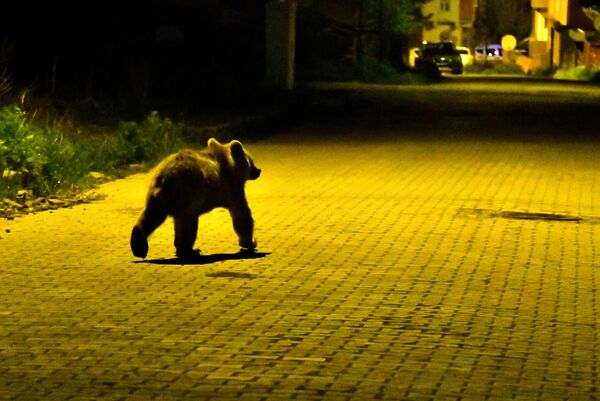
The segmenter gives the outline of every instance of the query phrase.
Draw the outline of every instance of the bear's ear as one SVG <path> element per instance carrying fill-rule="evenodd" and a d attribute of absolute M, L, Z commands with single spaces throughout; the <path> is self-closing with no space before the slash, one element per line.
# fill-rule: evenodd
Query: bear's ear
<path fill-rule="evenodd" d="M 232 157 L 237 160 L 245 158 L 245 154 L 244 149 L 241 143 L 238 140 L 234 140 L 229 143 Z"/>
<path fill-rule="evenodd" d="M 214 138 L 210 138 L 208 141 L 207 146 L 211 149 L 213 150 L 218 148 L 221 147 L 222 147 L 222 145 L 218 140 Z"/>

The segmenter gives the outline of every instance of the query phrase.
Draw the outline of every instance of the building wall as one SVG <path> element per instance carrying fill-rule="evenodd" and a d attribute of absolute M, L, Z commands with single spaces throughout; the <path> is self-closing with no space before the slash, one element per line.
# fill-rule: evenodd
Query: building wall
<path fill-rule="evenodd" d="M 423 6 L 423 15 L 432 15 L 430 24 L 426 25 L 423 30 L 423 41 L 433 42 L 444 41 L 452 41 L 458 44 L 462 44 L 463 37 L 461 23 L 461 0 L 432 0 Z"/>
<path fill-rule="evenodd" d="M 531 5 L 535 10 L 530 43 L 536 45 L 536 53 L 532 52 L 530 47 L 530 55 L 540 61 L 543 66 L 551 66 L 563 68 L 569 68 L 584 64 L 590 67 L 596 63 L 598 50 L 587 42 L 583 42 L 579 39 L 575 40 L 577 36 L 576 31 L 593 29 L 593 22 L 585 15 L 578 0 L 532 0 Z M 540 50 L 540 43 L 545 43 L 545 56 Z"/>
<path fill-rule="evenodd" d="M 584 58 L 583 62 L 586 67 L 591 68 L 600 68 L 600 47 L 595 47 L 590 45 L 590 43 L 586 42 L 584 52 Z"/>
<path fill-rule="evenodd" d="M 460 21 L 462 25 L 472 25 L 474 17 L 475 5 L 473 0 L 460 0 Z"/>
<path fill-rule="evenodd" d="M 547 41 L 549 36 L 549 31 L 546 25 L 546 18 L 538 11 L 534 10 L 532 18 L 533 19 L 532 30 L 530 38 L 539 41 Z"/>
<path fill-rule="evenodd" d="M 532 28 L 528 45 L 529 57 L 523 56 L 517 59 L 518 64 L 527 72 L 532 72 L 541 68 L 546 68 L 549 64 L 549 37 L 550 31 L 546 26 L 546 18 L 538 11 L 534 10 L 532 14 Z"/>
<path fill-rule="evenodd" d="M 558 22 L 563 25 L 567 25 L 568 19 L 569 0 L 548 0 L 548 8 L 547 19 Z"/>

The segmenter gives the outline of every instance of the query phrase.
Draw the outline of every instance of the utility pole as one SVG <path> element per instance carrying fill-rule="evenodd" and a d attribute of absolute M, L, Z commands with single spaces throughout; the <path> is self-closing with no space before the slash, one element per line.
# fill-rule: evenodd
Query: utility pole
<path fill-rule="evenodd" d="M 291 90 L 294 88 L 295 38 L 296 24 L 296 12 L 297 4 L 296 0 L 268 0 L 266 4 L 265 55 L 265 86 L 278 89 Z"/>
<path fill-rule="evenodd" d="M 363 59 L 364 51 L 363 46 L 364 12 L 364 6 L 365 0 L 359 0 L 359 7 L 358 24 L 357 51 L 357 59 L 360 63 Z"/>

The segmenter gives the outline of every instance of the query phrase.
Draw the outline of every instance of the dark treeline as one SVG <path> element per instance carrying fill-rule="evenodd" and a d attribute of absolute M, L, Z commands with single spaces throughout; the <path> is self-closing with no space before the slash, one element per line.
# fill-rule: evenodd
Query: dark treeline
<path fill-rule="evenodd" d="M 38 94 L 77 99 L 89 97 L 109 101 L 129 102 L 139 104 L 173 101 L 218 102 L 241 96 L 260 84 L 263 75 L 264 51 L 264 0 L 76 0 L 22 0 L 4 10 L 0 28 L 0 68 L 13 79 L 14 87 L 30 88 Z"/>

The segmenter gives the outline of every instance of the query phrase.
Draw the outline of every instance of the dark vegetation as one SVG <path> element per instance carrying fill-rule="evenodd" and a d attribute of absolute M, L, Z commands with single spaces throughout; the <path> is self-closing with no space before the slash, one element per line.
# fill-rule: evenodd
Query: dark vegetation
<path fill-rule="evenodd" d="M 217 6 L 208 1 L 142 0 L 108 0 L 89 2 L 70 0 L 38 1 L 24 0 L 11 3 L 10 18 L 6 18 L 0 28 L 0 69 L 9 73 L 17 85 L 37 94 L 66 101 L 79 101 L 89 99 L 110 104 L 116 109 L 129 113 L 129 117 L 142 115 L 153 109 L 173 108 L 179 111 L 183 104 L 188 112 L 202 111 L 208 107 L 219 109 L 246 97 L 261 83 L 264 48 L 264 2 L 259 0 L 232 0 Z"/>
<path fill-rule="evenodd" d="M 78 191 L 109 177 L 125 174 L 132 166 L 149 165 L 180 146 L 202 146 L 208 137 L 217 136 L 224 140 L 237 136 L 253 135 L 299 121 L 328 115 L 348 105 L 348 99 L 333 99 L 303 91 L 287 94 L 266 91 L 262 86 L 265 54 L 265 0 L 108 0 L 93 2 L 70 0 L 39 1 L 22 0 L 5 4 L 4 13 L 7 17 L 0 26 L 0 203 L 12 202 Z M 407 67 L 401 55 L 416 44 L 408 38 L 428 22 L 419 9 L 426 0 L 348 0 L 343 8 L 317 1 L 307 2 L 297 10 L 296 77 L 299 81 L 327 80 L 401 84 L 424 84 L 440 78 L 438 74 L 414 71 Z M 487 11 L 479 17 L 525 29 L 528 16 L 521 7 L 527 0 L 486 1 Z M 472 67 L 476 73 L 514 73 L 517 66 L 496 64 Z M 479 32 L 482 40 L 497 40 L 497 32 Z M 584 76 L 583 72 L 575 71 L 568 78 Z M 496 26 L 485 22 L 478 27 Z"/>
<path fill-rule="evenodd" d="M 256 93 L 262 81 L 263 43 L 263 2 L 255 0 L 231 1 L 219 8 L 206 1 L 181 2 L 177 1 L 109 0 L 98 2 L 63 0 L 43 2 L 26 0 L 10 4 L 10 15 L 0 27 L 0 205 L 33 198 L 59 195 L 87 188 L 102 179 L 123 174 L 129 168 L 145 162 L 149 165 L 175 149 L 184 145 L 199 146 L 211 135 L 225 135 L 222 122 L 236 120 L 257 111 Z"/>
<path fill-rule="evenodd" d="M 503 62 L 477 62 L 465 68 L 465 72 L 485 75 L 506 74 L 524 74 L 522 68 L 515 63 Z"/>
<path fill-rule="evenodd" d="M 154 112 L 141 122 L 120 122 L 110 134 L 90 135 L 82 135 L 55 121 L 43 123 L 17 106 L 6 106 L 0 110 L 0 169 L 3 173 L 0 182 L 0 197 L 15 199 L 21 190 L 30 191 L 29 197 L 47 196 L 56 193 L 67 192 L 93 184 L 100 177 L 119 174 L 119 169 L 138 163 L 155 160 L 180 146 L 182 142 L 182 127 Z"/>
<path fill-rule="evenodd" d="M 43 1 L 23 0 L 6 6 L 5 14 L 10 16 L 0 26 L 0 204 L 23 205 L 30 199 L 58 196 L 87 188 L 102 180 L 121 175 L 143 164 L 148 166 L 181 146 L 203 146 L 208 137 L 217 136 L 226 141 L 233 136 L 247 137 L 302 120 L 321 117 L 348 106 L 347 99 L 315 98 L 308 90 L 285 94 L 265 90 L 262 86 L 265 54 L 265 0 L 155 0 L 107 0 L 100 2 L 65 0 Z M 408 37 L 426 21 L 419 9 L 425 0 L 364 0 L 348 2 L 350 20 L 344 17 L 344 12 L 325 16 L 315 0 L 310 6 L 298 9 L 296 55 L 297 80 L 335 80 L 403 84 L 429 83 L 431 77 L 409 69 L 400 56 L 409 46 Z"/>

